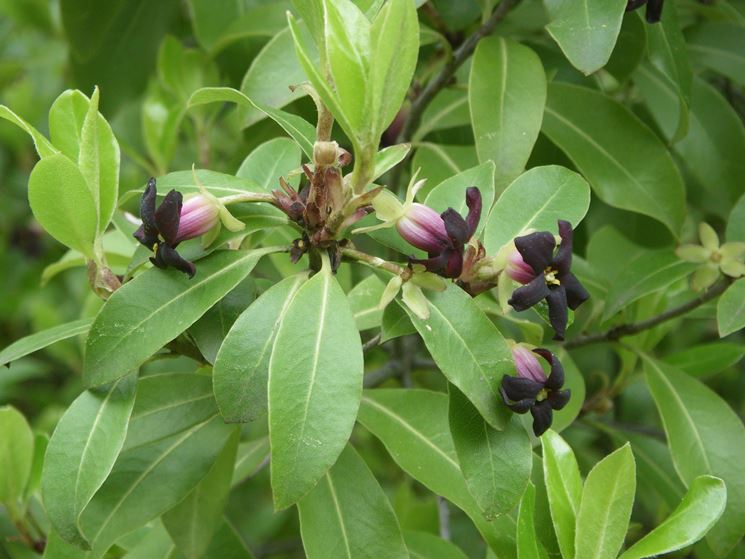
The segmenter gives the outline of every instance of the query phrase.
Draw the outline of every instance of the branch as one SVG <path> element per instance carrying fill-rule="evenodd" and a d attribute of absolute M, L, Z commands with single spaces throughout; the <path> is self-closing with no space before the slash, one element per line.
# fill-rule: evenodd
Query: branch
<path fill-rule="evenodd" d="M 496 26 L 519 0 L 502 0 L 488 20 L 463 42 L 459 48 L 455 51 L 453 56 L 433 79 L 429 81 L 425 87 L 413 102 L 406 122 L 398 138 L 397 143 L 409 142 L 419 125 L 425 109 L 441 89 L 448 84 L 457 70 L 470 56 L 474 51 L 479 40 L 491 34 Z"/>
<path fill-rule="evenodd" d="M 580 336 L 564 344 L 564 348 L 571 349 L 597 343 L 616 341 L 622 337 L 633 335 L 652 328 L 665 322 L 684 315 L 721 295 L 732 282 L 728 279 L 723 279 L 697 297 L 677 307 L 672 308 L 652 318 L 634 323 L 616 326 L 604 332 Z"/>
<path fill-rule="evenodd" d="M 397 264 L 349 247 L 344 247 L 341 250 L 343 256 L 362 263 L 371 267 L 385 270 L 395 275 L 401 275 L 406 273 L 407 269 Z"/>

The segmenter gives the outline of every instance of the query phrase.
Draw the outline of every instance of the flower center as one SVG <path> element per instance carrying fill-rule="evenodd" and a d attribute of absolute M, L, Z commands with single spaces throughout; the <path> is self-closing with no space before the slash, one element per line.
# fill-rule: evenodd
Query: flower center
<path fill-rule="evenodd" d="M 721 253 L 718 251 L 712 251 L 711 255 L 710 256 L 710 260 L 715 263 L 719 263 L 721 261 L 722 257 Z"/>
<path fill-rule="evenodd" d="M 536 402 L 540 402 L 546 400 L 548 397 L 548 392 L 546 388 L 540 390 L 536 397 Z"/>
<path fill-rule="evenodd" d="M 554 285 L 558 286 L 561 285 L 560 280 L 555 276 L 559 272 L 551 267 L 547 267 L 544 271 L 545 280 L 548 285 Z"/>

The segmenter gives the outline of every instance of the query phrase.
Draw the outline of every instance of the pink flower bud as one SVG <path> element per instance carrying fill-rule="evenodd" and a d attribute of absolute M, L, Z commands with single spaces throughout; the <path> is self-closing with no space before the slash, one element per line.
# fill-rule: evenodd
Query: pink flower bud
<path fill-rule="evenodd" d="M 181 210 L 177 236 L 177 242 L 179 242 L 200 236 L 206 233 L 218 224 L 219 220 L 219 209 L 217 204 L 202 194 L 198 194 L 185 200 Z"/>
<path fill-rule="evenodd" d="M 405 214 L 398 220 L 396 225 L 399 232 L 404 239 L 412 245 L 429 253 L 438 253 L 450 243 L 443 219 L 435 210 L 423 204 L 413 203 L 407 209 Z"/>
<path fill-rule="evenodd" d="M 507 275 L 514 280 L 522 284 L 528 284 L 534 279 L 536 275 L 531 266 L 526 263 L 519 251 L 515 250 L 508 257 L 506 269 Z"/>
<path fill-rule="evenodd" d="M 519 344 L 515 344 L 512 348 L 512 354 L 516 369 L 519 377 L 528 378 L 539 383 L 544 383 L 547 379 L 543 369 L 534 352 Z"/>

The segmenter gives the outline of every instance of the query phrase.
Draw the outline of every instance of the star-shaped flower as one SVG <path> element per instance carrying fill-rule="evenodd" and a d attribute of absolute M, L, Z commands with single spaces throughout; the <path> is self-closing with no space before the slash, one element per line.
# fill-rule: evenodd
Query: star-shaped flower
<path fill-rule="evenodd" d="M 677 256 L 685 261 L 702 265 L 694 273 L 691 280 L 691 285 L 694 290 L 701 291 L 712 285 L 718 278 L 721 273 L 734 279 L 745 275 L 745 242 L 728 242 L 721 245 L 717 234 L 713 228 L 705 223 L 700 223 L 699 228 L 699 237 L 702 245 L 688 244 L 681 245 L 676 251 Z"/>
<path fill-rule="evenodd" d="M 531 351 L 522 345 L 517 344 L 512 347 L 512 352 L 518 376 L 503 376 L 500 392 L 505 403 L 515 413 L 523 414 L 530 411 L 533 418 L 533 430 L 536 437 L 540 437 L 551 425 L 553 418 L 553 410 L 561 410 L 569 401 L 571 394 L 571 390 L 561 390 L 564 383 L 564 373 L 563 366 L 555 355 L 546 349 L 538 348 Z M 550 373 L 548 378 L 534 354 L 541 356 L 550 365 Z"/>
<path fill-rule="evenodd" d="M 588 293 L 571 271 L 573 231 L 570 222 L 559 220 L 558 225 L 561 242 L 557 251 L 554 235 L 546 231 L 533 233 L 515 238 L 514 242 L 517 253 L 510 256 L 507 271 L 508 275 L 517 281 L 526 285 L 515 290 L 508 302 L 516 311 L 523 311 L 545 299 L 548 305 L 550 322 L 555 331 L 554 340 L 563 340 L 568 320 L 568 308 L 574 310 L 590 297 Z"/>

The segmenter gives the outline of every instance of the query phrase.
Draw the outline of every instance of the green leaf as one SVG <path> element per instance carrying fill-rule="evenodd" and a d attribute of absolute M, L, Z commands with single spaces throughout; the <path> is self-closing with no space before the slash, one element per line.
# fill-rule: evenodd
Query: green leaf
<path fill-rule="evenodd" d="M 541 442 L 543 450 L 543 463 L 544 477 L 551 516 L 559 545 L 563 557 L 574 557 L 575 547 L 575 527 L 582 497 L 582 483 L 576 459 L 572 450 L 564 440 L 552 430 L 548 430 L 541 438 Z"/>
<path fill-rule="evenodd" d="M 469 490 L 488 520 L 512 510 L 518 503 L 529 481 L 532 467 L 532 455 L 530 439 L 518 416 L 513 416 L 503 431 L 496 431 L 485 422 L 478 411 L 460 391 L 451 385 L 449 389 L 449 424 L 459 462 Z"/>
<path fill-rule="evenodd" d="M 411 148 L 411 144 L 406 143 L 402 144 L 397 144 L 384 148 L 376 154 L 375 159 L 373 176 L 372 180 L 375 180 L 402 161 L 408 154 Z"/>
<path fill-rule="evenodd" d="M 506 427 L 511 413 L 501 402 L 499 391 L 503 375 L 515 372 L 510 351 L 500 333 L 468 294 L 452 283 L 445 292 L 431 294 L 429 303 L 430 317 L 424 321 L 407 309 L 409 316 L 433 358 L 442 372 L 476 407 L 487 422 L 493 427 L 500 430 Z"/>
<path fill-rule="evenodd" d="M 370 31 L 370 52 L 369 87 L 365 88 L 365 96 L 369 98 L 370 121 L 373 129 L 372 141 L 376 143 L 380 136 L 391 123 L 401 107 L 409 88 L 416 67 L 419 48 L 419 24 L 415 4 L 408 0 L 388 0 L 376 16 Z M 334 51 L 329 48 L 329 57 L 333 72 Z M 356 34 L 359 28 L 349 27 Z M 327 21 L 333 21 L 330 17 Z"/>
<path fill-rule="evenodd" d="M 742 33 L 742 26 L 727 22 L 704 21 L 687 31 L 686 40 L 688 51 L 692 60 L 733 80 L 741 86 L 745 86 L 745 38 Z"/>
<path fill-rule="evenodd" d="M 650 216 L 666 225 L 675 236 L 679 233 L 685 213 L 685 193 L 681 177 L 670 155 L 655 134 L 627 109 L 619 103 L 600 93 L 576 86 L 554 83 L 549 85 L 549 93 L 542 131 L 565 152 L 590 183 L 598 197 L 609 205 Z"/>
<path fill-rule="evenodd" d="M 18 519 L 23 515 L 19 515 L 19 501 L 23 496 L 32 468 L 34 448 L 34 436 L 24 416 L 14 408 L 10 406 L 2 406 L 0 410 L 0 502 L 7 506 L 13 519 Z"/>
<path fill-rule="evenodd" d="M 142 102 L 142 111 L 141 124 L 145 146 L 148 153 L 155 163 L 160 173 L 165 173 L 173 157 L 176 146 L 181 125 L 186 112 L 185 106 L 162 86 L 157 80 L 153 79 L 150 83 Z"/>
<path fill-rule="evenodd" d="M 467 92 L 458 88 L 444 88 L 437 94 L 429 104 L 422 115 L 422 122 L 413 135 L 413 141 L 418 143 L 427 136 L 430 132 L 469 125 L 471 121 L 468 104 L 469 100 Z"/>
<path fill-rule="evenodd" d="M 360 338 L 346 297 L 326 263 L 323 269 L 300 287 L 288 306 L 277 332 L 269 363 L 268 401 L 271 448 L 271 477 L 275 508 L 283 509 L 296 502 L 309 492 L 335 462 L 350 436 L 359 405 L 364 367 Z"/>
<path fill-rule="evenodd" d="M 404 531 L 404 539 L 412 559 L 467 559 L 467 556 L 455 545 L 430 533 L 421 531 Z"/>
<path fill-rule="evenodd" d="M 34 438 L 34 452 L 32 464 L 29 476 L 24 491 L 23 499 L 27 502 L 31 497 L 36 494 L 39 489 L 41 484 L 42 470 L 45 458 L 46 451 L 49 443 L 49 436 L 45 433 L 35 433 Z"/>
<path fill-rule="evenodd" d="M 303 70 L 295 56 L 293 39 L 289 29 L 285 28 L 273 36 L 252 61 L 241 83 L 240 91 L 249 98 L 262 105 L 278 109 L 305 95 L 303 88 L 290 89 L 290 87 L 302 83 L 306 79 Z M 247 107 L 241 111 L 243 127 L 248 127 L 269 115 L 256 107 Z M 282 27 L 286 26 L 285 13 L 282 9 Z"/>
<path fill-rule="evenodd" d="M 197 274 L 192 280 L 177 270 L 150 269 L 138 276 L 118 290 L 108 299 L 94 321 L 87 341 L 84 365 L 84 380 L 88 386 L 110 382 L 136 368 L 159 349 L 189 327 L 213 305 L 247 276 L 261 257 L 275 249 L 259 249 L 251 251 L 220 251 L 200 261 Z"/>
<path fill-rule="evenodd" d="M 719 299 L 717 306 L 717 319 L 718 329 L 720 337 L 724 337 L 745 327 L 745 280 L 738 280 L 729 287 Z"/>
<path fill-rule="evenodd" d="M 646 380 L 661 416 L 675 467 L 682 481 L 690 487 L 698 476 L 708 474 L 721 478 L 727 486 L 727 505 L 720 521 L 712 528 L 707 537 L 707 543 L 717 555 L 724 556 L 740 541 L 745 531 L 745 484 L 740 467 L 745 461 L 745 429 L 740 419 L 721 397 L 697 380 L 669 366 L 646 357 L 644 365 Z"/>
<path fill-rule="evenodd" d="M 97 233 L 97 206 L 85 179 L 75 164 L 64 155 L 59 153 L 41 159 L 32 170 L 29 178 L 28 193 L 30 205 L 35 217 L 48 233 L 60 242 L 70 248 L 82 253 L 89 258 L 93 258 L 93 246 Z"/>
<path fill-rule="evenodd" d="M 87 333 L 93 321 L 92 319 L 85 318 L 40 331 L 15 341 L 0 352 L 0 366 L 10 364 L 10 363 L 62 340 Z"/>
<path fill-rule="evenodd" d="M 222 523 L 210 544 L 202 559 L 254 559 L 254 556 L 244 541 L 241 534 L 226 516 L 222 518 Z"/>
<path fill-rule="evenodd" d="M 552 22 L 545 28 L 559 46 L 573 66 L 588 75 L 602 68 L 608 61 L 614 48 L 620 29 L 627 2 L 623 0 L 581 0 L 577 2 L 561 2 L 552 14 Z"/>
<path fill-rule="evenodd" d="M 204 53 L 196 49 L 185 48 L 179 39 L 167 35 L 161 44 L 158 55 L 158 77 L 160 82 L 178 101 L 181 105 L 185 104 L 192 93 L 202 87 L 218 81 L 216 68 Z"/>
<path fill-rule="evenodd" d="M 370 78 L 372 57 L 371 32 L 371 23 L 361 10 L 350 0 L 323 0 L 325 23 L 325 46 L 329 67 L 340 107 L 354 134 L 358 138 L 371 134 L 369 122 L 373 116 L 368 101 L 373 95 L 368 96 L 368 90 L 374 87 Z"/>
<path fill-rule="evenodd" d="M 137 98 L 144 88 L 148 77 L 155 63 L 158 47 L 172 20 L 178 14 L 180 3 L 174 0 L 165 0 L 161 2 L 150 2 L 145 0 L 120 1 L 103 11 L 95 0 L 63 0 L 59 5 L 65 34 L 68 38 L 73 77 L 78 87 L 87 91 L 98 85 L 104 93 L 103 108 L 107 115 L 128 100 Z"/>
<path fill-rule="evenodd" d="M 383 314 L 383 310 L 379 308 L 380 300 L 386 285 L 377 275 L 371 275 L 366 278 L 355 285 L 348 293 L 348 299 L 358 330 L 362 331 L 380 326 Z"/>
<path fill-rule="evenodd" d="M 517 537 L 518 559 L 547 559 L 548 557 L 537 536 L 534 518 L 535 512 L 535 495 L 536 491 L 533 483 L 528 482 L 526 489 L 521 499 L 519 507 L 517 523 Z"/>
<path fill-rule="evenodd" d="M 337 557 L 356 558 L 382 558 L 401 559 L 409 557 L 395 514 L 384 492 L 363 460 L 351 446 L 346 446 L 336 463 L 321 479 L 314 489 L 298 503 L 303 544 L 308 559 L 328 559 Z"/>
<path fill-rule="evenodd" d="M 303 118 L 296 115 L 255 102 L 239 91 L 228 87 L 205 87 L 194 92 L 191 96 L 188 103 L 189 108 L 204 104 L 219 102 L 231 102 L 243 107 L 254 107 L 263 112 L 278 124 L 296 141 L 308 158 L 313 159 L 313 147 L 315 140 L 315 128 Z"/>
<path fill-rule="evenodd" d="M 453 208 L 464 217 L 468 211 L 466 204 L 466 191 L 469 187 L 477 186 L 481 192 L 483 208 L 487 209 L 491 207 L 494 200 L 495 166 L 492 160 L 454 175 L 439 184 L 428 193 L 424 203 L 440 213 L 449 208 Z M 479 236 L 485 220 L 481 220 L 479 228 L 473 237 Z"/>
<path fill-rule="evenodd" d="M 109 475 L 122 448 L 135 399 L 136 375 L 128 375 L 115 382 L 108 390 L 85 390 L 71 405 L 59 421 L 50 440 L 42 473 L 42 491 L 46 512 L 56 532 L 68 542 L 88 550 L 89 545 L 79 528 L 79 519 L 82 512 Z"/>
<path fill-rule="evenodd" d="M 680 97 L 685 105 L 689 105 L 691 87 L 692 73 L 688 59 L 686 43 L 682 33 L 676 7 L 671 8 L 667 6 L 662 15 L 661 21 L 657 25 L 647 26 L 648 50 L 649 59 L 676 87 Z"/>
<path fill-rule="evenodd" d="M 669 553 L 687 546 L 697 541 L 705 535 L 720 517 L 725 507 L 727 496 L 726 486 L 721 479 L 711 476 L 699 476 L 693 480 L 688 491 L 674 512 L 658 526 L 621 555 L 621 559 L 640 559 Z"/>
<path fill-rule="evenodd" d="M 640 17 L 629 16 L 624 17 L 618 39 L 612 55 L 604 69 L 608 72 L 621 84 L 626 83 L 640 63 L 646 58 L 647 50 L 647 23 Z"/>
<path fill-rule="evenodd" d="M 133 447 L 121 453 L 110 475 L 84 511 L 81 520 L 83 532 L 93 544 L 96 553 L 103 553 L 116 539 L 156 518 L 182 501 L 211 468 L 233 430 L 216 414 L 208 420 L 197 424 L 182 432 L 142 445 Z M 132 429 L 129 435 L 142 436 Z"/>
<path fill-rule="evenodd" d="M 188 559 L 197 559 L 203 557 L 222 521 L 222 513 L 227 503 L 231 485 L 231 480 L 239 439 L 239 432 L 235 430 L 217 457 L 213 465 L 204 477 L 183 501 L 163 515 L 162 522 L 179 551 Z"/>
<path fill-rule="evenodd" d="M 488 522 L 481 513 L 477 504 L 469 492 L 459 466 L 448 424 L 448 400 L 445 394 L 419 389 L 377 389 L 365 391 L 359 411 L 358 421 L 382 442 L 396 463 L 407 473 L 436 494 L 444 497 L 467 513 L 491 547 L 514 555 L 514 520 L 508 513 Z"/>
<path fill-rule="evenodd" d="M 590 187 L 580 175 L 561 166 L 551 165 L 532 168 L 524 173 L 509 185 L 496 202 L 486 221 L 484 236 L 484 244 L 488 254 L 496 253 L 501 247 L 529 229 L 556 231 L 558 219 L 568 220 L 575 228 L 586 215 L 590 202 Z"/>
<path fill-rule="evenodd" d="M 279 187 L 279 177 L 283 177 L 296 185 L 297 181 L 289 178 L 290 173 L 300 169 L 302 153 L 297 143 L 287 138 L 279 137 L 265 142 L 257 147 L 245 158 L 235 176 L 250 180 L 258 185 L 262 191 L 270 192 Z"/>
<path fill-rule="evenodd" d="M 503 37 L 493 36 L 479 42 L 472 61 L 469 83 L 469 103 L 476 148 L 480 162 L 491 160 L 496 164 L 497 191 L 500 191 L 523 171 L 540 131 L 546 99 L 546 78 L 540 58 L 530 48 Z"/>
<path fill-rule="evenodd" d="M 14 112 L 4 105 L 0 105 L 0 118 L 4 119 L 14 124 L 29 134 L 33 140 L 35 148 L 40 157 L 47 157 L 60 152 L 49 142 L 45 136 Z"/>
<path fill-rule="evenodd" d="M 407 335 L 416 333 L 416 330 L 411 321 L 403 306 L 399 304 L 389 304 L 384 311 L 382 318 L 381 329 L 381 344 L 388 340 Z"/>
<path fill-rule="evenodd" d="M 575 543 L 576 559 L 611 559 L 617 557 L 625 538 L 633 505 L 636 487 L 636 468 L 633 454 L 628 443 L 596 464 L 588 474 L 582 493 L 581 503 L 577 517 Z"/>
<path fill-rule="evenodd" d="M 252 5 L 246 6 L 245 12 L 234 19 L 228 20 L 228 24 L 221 27 L 216 41 L 210 46 L 209 51 L 213 57 L 234 43 L 246 39 L 263 38 L 267 37 L 272 38 L 281 33 L 286 24 L 286 11 L 290 8 L 288 0 L 281 0 L 275 3 Z M 238 3 L 237 7 L 244 7 Z M 217 11 L 212 9 L 211 12 Z"/>
<path fill-rule="evenodd" d="M 666 250 L 646 251 L 633 260 L 626 262 L 625 270 L 621 272 L 611 285 L 605 303 L 603 316 L 606 320 L 644 296 L 662 289 L 684 278 L 696 269 L 697 265 L 680 260 L 672 251 Z"/>
<path fill-rule="evenodd" d="M 732 209 L 727 222 L 726 235 L 726 241 L 745 241 L 745 195 L 741 196 Z"/>
<path fill-rule="evenodd" d="M 199 423 L 206 421 L 217 413 L 216 403 L 212 394 L 210 378 L 205 375 L 189 373 L 163 373 L 155 375 L 149 375 L 138 380 L 137 397 L 129 422 L 129 429 L 124 447 L 125 451 L 148 444 L 184 431 Z"/>
<path fill-rule="evenodd" d="M 745 355 L 745 345 L 718 341 L 709 343 L 700 344 L 666 356 L 661 360 L 690 375 L 701 378 L 706 378 L 737 364 Z"/>
<path fill-rule="evenodd" d="M 562 389 L 571 389 L 571 400 L 560 410 L 553 412 L 553 419 L 551 427 L 554 432 L 559 433 L 572 424 L 582 410 L 585 399 L 586 390 L 584 378 L 581 372 L 567 351 L 563 350 L 558 350 L 558 355 L 565 371 L 565 383 Z"/>
<path fill-rule="evenodd" d="M 307 278 L 303 273 L 283 280 L 266 291 L 247 308 L 236 321 L 221 346 L 214 364 L 213 375 L 214 392 L 222 416 L 228 422 L 243 422 L 255 420 L 263 415 L 267 408 L 267 386 L 269 371 L 269 363 L 277 331 L 300 287 Z"/>
<path fill-rule="evenodd" d="M 478 165 L 478 160 L 473 146 L 460 146 L 440 145 L 433 143 L 423 142 L 415 145 L 416 149 L 413 159 L 411 169 L 421 169 L 421 177 L 427 177 L 428 183 L 417 193 L 420 199 L 424 198 L 432 188 L 456 174 L 467 169 Z"/>
<path fill-rule="evenodd" d="M 234 487 L 257 473 L 261 467 L 269 462 L 270 454 L 269 436 L 254 440 L 240 443 L 237 454 L 234 471 L 232 476 L 231 485 Z"/>

